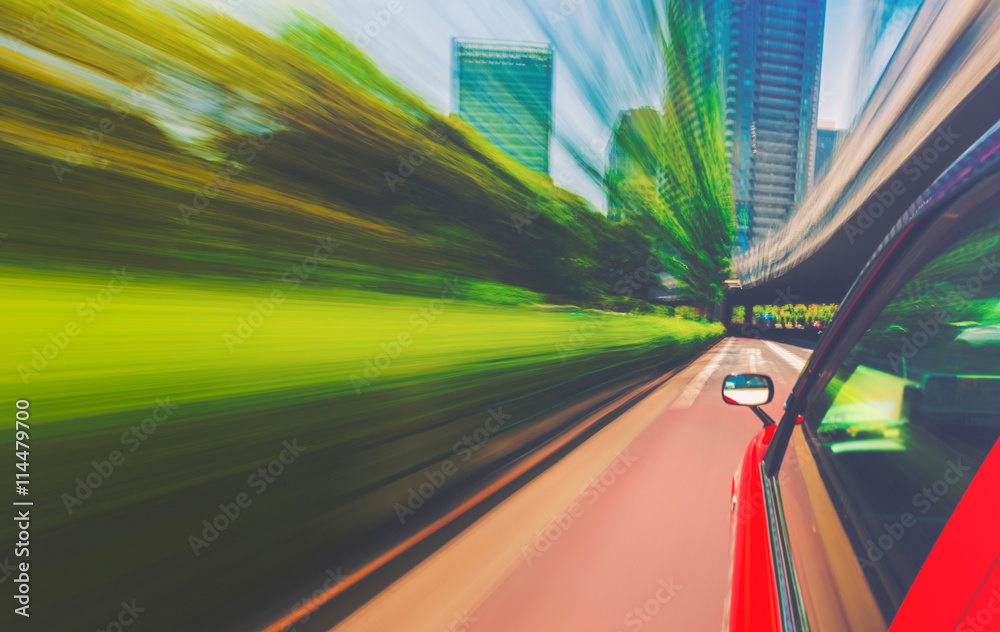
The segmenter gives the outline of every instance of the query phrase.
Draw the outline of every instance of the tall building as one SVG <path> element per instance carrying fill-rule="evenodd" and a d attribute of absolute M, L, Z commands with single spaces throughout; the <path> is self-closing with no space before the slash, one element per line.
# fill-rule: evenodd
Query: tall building
<path fill-rule="evenodd" d="M 705 78 L 709 84 L 718 83 L 725 85 L 726 75 L 725 53 L 728 42 L 728 23 L 733 11 L 733 0 L 700 0 L 705 27 L 707 51 L 704 70 Z M 738 4 L 742 0 L 735 0 Z"/>
<path fill-rule="evenodd" d="M 452 91 L 453 109 L 468 123 L 498 147 L 529 168 L 549 173 L 549 150 L 552 120 L 552 87 L 553 55 L 550 45 L 504 41 L 460 39 L 452 40 L 453 64 Z"/>
<path fill-rule="evenodd" d="M 817 137 L 816 143 L 815 160 L 814 181 L 818 182 L 837 144 L 847 131 L 833 128 L 832 124 L 825 124 L 821 122 L 818 127 L 816 135 Z"/>
<path fill-rule="evenodd" d="M 752 241 L 782 227 L 811 187 L 815 169 L 816 132 L 826 1 L 819 0 L 734 0 L 721 10 L 717 5 L 724 0 L 706 0 L 712 10 L 705 13 L 709 29 L 724 29 L 727 37 L 723 44 L 727 144 L 731 156 L 739 242 L 745 248 Z"/>
<path fill-rule="evenodd" d="M 661 121 L 662 114 L 649 107 L 621 111 L 612 132 L 609 145 L 608 164 L 605 180 L 607 199 L 608 218 L 615 221 L 621 221 L 634 213 L 642 197 L 642 186 L 661 188 L 665 185 L 664 169 L 655 162 L 655 143 L 662 126 Z"/>

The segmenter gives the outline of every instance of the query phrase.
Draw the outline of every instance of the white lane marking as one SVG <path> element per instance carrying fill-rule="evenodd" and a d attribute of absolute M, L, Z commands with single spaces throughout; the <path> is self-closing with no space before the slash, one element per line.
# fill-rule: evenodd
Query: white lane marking
<path fill-rule="evenodd" d="M 723 358 L 733 343 L 733 339 L 729 338 L 719 349 L 701 372 L 689 382 L 677 399 L 671 404 L 671 409 L 686 408 L 690 407 L 696 398 L 701 392 L 708 380 L 721 363 Z"/>
<path fill-rule="evenodd" d="M 767 346 L 796 370 L 800 370 L 805 366 L 806 361 L 797 357 L 779 345 L 771 341 L 763 341 Z"/>
<path fill-rule="evenodd" d="M 794 355 L 801 357 L 804 357 L 804 359 L 808 360 L 812 353 L 812 350 L 806 349 L 796 346 L 792 346 L 785 349 Z"/>
<path fill-rule="evenodd" d="M 749 364 L 750 368 L 749 373 L 757 373 L 757 363 L 758 359 L 763 360 L 761 350 L 757 348 L 744 348 L 741 354 L 748 356 Z"/>

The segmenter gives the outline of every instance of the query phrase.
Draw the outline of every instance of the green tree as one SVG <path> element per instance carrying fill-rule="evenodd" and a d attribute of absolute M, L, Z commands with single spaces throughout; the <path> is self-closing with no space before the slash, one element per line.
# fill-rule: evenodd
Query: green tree
<path fill-rule="evenodd" d="M 666 80 L 661 127 L 647 139 L 658 181 L 654 191 L 639 208 L 641 218 L 668 271 L 678 279 L 682 292 L 708 316 L 721 302 L 726 279 L 729 275 L 732 242 L 735 230 L 732 183 L 725 144 L 723 95 L 721 83 L 706 74 L 710 52 L 701 4 L 690 0 L 666 0 L 659 30 Z"/>

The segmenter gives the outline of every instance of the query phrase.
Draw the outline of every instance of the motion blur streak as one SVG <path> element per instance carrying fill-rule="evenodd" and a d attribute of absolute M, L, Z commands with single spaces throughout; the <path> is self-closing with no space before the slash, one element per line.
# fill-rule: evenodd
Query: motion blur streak
<path fill-rule="evenodd" d="M 279 632 L 287 628 L 306 615 L 317 609 L 407 550 L 412 548 L 432 534 L 451 522 L 456 518 L 527 473 L 570 444 L 602 420 L 602 413 L 594 413 L 588 419 L 576 424 L 573 428 L 534 452 L 503 473 L 488 485 L 441 518 L 340 581 L 336 585 L 285 617 L 271 624 L 260 632 Z M 661 379 L 641 389 L 641 393 L 645 394 L 657 387 L 665 380 Z"/>
<path fill-rule="evenodd" d="M 611 222 L 600 212 L 605 193 L 583 185 L 604 171 L 605 143 L 618 110 L 659 100 L 665 82 L 662 43 L 669 16 L 659 3 L 580 4 L 572 29 L 525 3 L 508 14 L 528 38 L 552 40 L 560 78 L 568 70 L 576 107 L 557 111 L 555 162 L 577 172 L 581 196 L 511 158 L 463 120 L 434 106 L 383 72 L 351 29 L 336 30 L 328 16 L 254 5 L 94 0 L 36 2 L 4 0 L 0 28 L 0 170 L 6 175 L 0 207 L 0 291 L 8 302 L 0 353 L 9 362 L 0 377 L 2 391 L 31 402 L 35 459 L 32 569 L 45 579 L 44 629 L 92 629 L 107 623 L 109 607 L 128 597 L 148 610 L 142 625 L 150 631 L 248 629 L 289 613 L 311 573 L 342 564 L 348 574 L 424 538 L 487 478 L 565 430 L 567 407 L 603 397 L 676 366 L 720 338 L 724 328 L 705 317 L 715 309 L 728 259 L 725 207 L 711 206 L 718 231 L 705 235 L 697 213 L 656 233 L 653 223 Z M 393 509 L 429 470 L 454 459 L 457 471 L 413 521 L 401 526 Z M 661 286 L 660 272 L 686 272 L 688 285 L 707 292 L 697 307 L 652 305 L 644 299 Z M 481 427 L 484 411 L 501 407 L 512 420 L 466 456 L 454 447 Z M 661 248 L 669 235 L 684 235 L 684 251 L 702 253 L 686 264 Z M 306 448 L 287 469 L 273 459 L 293 440 Z M 258 490 L 259 472 L 274 463 L 282 473 Z M 590 45 L 607 25 L 605 42 L 611 54 Z M 0 524 L 0 540 L 14 535 L 8 520 Z M 235 505 L 248 488 L 261 494 Z"/>
<path fill-rule="evenodd" d="M 729 525 L 726 519 L 733 465 L 761 424 L 756 418 L 730 415 L 719 394 L 725 375 L 747 371 L 755 357 L 760 371 L 775 377 L 776 395 L 765 410 L 777 416 L 798 374 L 798 365 L 810 352 L 794 345 L 777 345 L 788 357 L 777 354 L 771 344 L 744 338 L 732 338 L 713 347 L 575 450 L 494 508 L 473 526 L 333 628 L 337 632 L 429 632 L 464 629 L 450 626 L 456 612 L 465 615 L 469 629 L 484 632 L 527 632 L 593 630 L 635 630 L 631 614 L 653 597 L 664 579 L 680 589 L 663 607 L 639 614 L 652 630 L 713 630 L 721 628 L 727 580 Z M 694 381 L 702 384 L 690 407 L 679 409 L 672 407 Z M 704 478 L 704 486 L 687 483 L 693 472 Z M 627 466 L 614 462 L 619 454 L 628 455 Z M 719 490 L 718 498 L 705 494 L 705 489 Z M 698 377 L 707 370 L 706 382 Z"/>
<path fill-rule="evenodd" d="M 604 193 L 602 185 L 611 129 L 621 111 L 660 102 L 664 85 L 662 63 L 658 41 L 656 12 L 661 3 L 648 0 L 537 2 L 525 0 L 459 3 L 448 0 L 424 0 L 418 3 L 400 1 L 400 12 L 376 19 L 386 4 L 338 0 L 316 4 L 317 15 L 341 27 L 342 32 L 390 73 L 410 86 L 436 109 L 443 111 L 454 106 L 448 84 L 449 49 L 442 44 L 440 35 L 551 43 L 555 54 L 554 81 L 558 107 L 554 111 L 551 173 L 558 184 L 585 196 L 601 209 Z"/>
<path fill-rule="evenodd" d="M 952 161 L 937 158 L 943 147 L 967 148 L 993 125 L 993 98 L 972 112 L 964 112 L 958 124 L 943 124 L 965 98 L 982 91 L 981 84 L 994 83 L 993 74 L 1000 61 L 1000 5 L 989 0 L 953 1 L 925 0 L 920 9 L 854 125 L 831 160 L 830 169 L 785 226 L 733 260 L 734 274 L 746 288 L 787 276 L 822 247 L 843 237 L 840 259 L 848 259 L 857 234 L 867 231 L 857 228 L 863 210 L 872 210 L 862 228 L 883 214 L 885 198 L 915 198 L 924 188 L 913 184 L 922 175 L 932 182 Z M 918 150 L 942 136 L 928 161 Z M 848 283 L 855 278 L 865 257 L 858 257 L 846 279 Z M 959 134 L 961 123 L 978 128 L 978 133 Z M 872 230 L 879 241 L 887 231 Z M 894 217 L 901 215 L 908 203 Z M 853 223 L 854 235 L 848 225 Z"/>

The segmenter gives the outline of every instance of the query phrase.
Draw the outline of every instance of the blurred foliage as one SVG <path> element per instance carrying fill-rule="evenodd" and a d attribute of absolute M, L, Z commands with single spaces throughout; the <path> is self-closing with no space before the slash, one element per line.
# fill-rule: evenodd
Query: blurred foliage
<path fill-rule="evenodd" d="M 243 618 L 293 604 L 309 565 L 350 559 L 398 522 L 392 506 L 466 435 L 480 428 L 486 409 L 503 404 L 515 417 L 507 431 L 448 483 L 461 486 L 560 429 L 547 413 L 685 359 L 722 335 L 721 327 L 674 318 L 634 297 L 631 306 L 648 314 L 612 315 L 525 308 L 514 304 L 567 301 L 591 308 L 642 268 L 645 282 L 626 287 L 627 298 L 659 283 L 646 268 L 653 242 L 642 225 L 610 223 L 580 198 L 504 155 L 461 121 L 435 112 L 384 74 L 339 34 L 303 15 L 272 37 L 223 14 L 172 3 L 90 0 L 46 3 L 6 0 L 0 21 L 0 124 L 0 170 L 4 175 L 0 288 L 12 306 L 0 350 L 9 363 L 0 380 L 3 391 L 32 401 L 33 473 L 32 569 L 38 576 L 39 629 L 92 629 L 105 624 L 122 599 L 134 599 L 151 613 L 140 622 L 149 631 L 240 628 Z M 278 456 L 283 441 L 295 438 L 308 450 L 200 557 L 193 557 L 189 540 L 247 485 L 247 475 Z M 164 397 L 178 409 L 70 514 L 65 501 Z M 0 538 L 9 542 L 14 524 L 6 524 Z M 10 434 L 0 447 L 13 453 Z"/>
<path fill-rule="evenodd" d="M 752 307 L 754 320 L 765 314 L 771 314 L 775 317 L 776 323 L 781 326 L 793 326 L 797 324 L 802 324 L 809 326 L 818 321 L 825 326 L 830 323 L 839 306 L 835 304 L 786 304 L 782 305 L 756 305 Z M 745 313 L 743 306 L 733 306 L 732 311 L 732 323 L 743 323 Z"/>
<path fill-rule="evenodd" d="M 560 413 L 567 406 L 680 362 L 722 336 L 721 326 L 648 315 L 540 311 L 466 300 L 466 292 L 512 294 L 501 286 L 457 283 L 457 290 L 434 298 L 271 283 L 243 286 L 138 275 L 92 318 L 76 309 L 109 286 L 54 274 L 0 281 L 0 291 L 18 309 L 6 319 L 0 354 L 12 364 L 0 377 L 0 390 L 31 400 L 32 441 L 41 448 L 32 453 L 33 571 L 46 579 L 36 593 L 51 607 L 37 615 L 42 630 L 91 629 L 106 623 L 108 605 L 133 598 L 151 613 L 142 626 L 149 631 L 229 629 L 229 624 L 214 625 L 210 615 L 232 617 L 234 611 L 258 613 L 257 606 L 290 610 L 299 581 L 343 564 L 347 572 L 361 547 L 386 544 L 400 526 L 393 506 L 449 458 L 459 470 L 447 479 L 448 488 L 468 484 L 574 420 Z M 295 439 L 307 450 L 209 546 L 194 557 L 189 540 L 247 485 L 247 476 L 279 454 L 283 441 Z M 471 461 L 457 457 L 453 446 L 481 427 L 489 409 L 499 409 L 511 418 Z M 114 449 L 125 453 L 125 462 L 77 505 L 72 501 L 80 484 Z M 133 455 L 122 440 L 148 416 L 161 400 L 177 408 L 138 445 Z M 265 602 L 249 604 L 247 595 L 269 587 Z M 0 540 L 14 538 L 14 522 L 0 525 Z M 14 366 L 37 370 L 24 386 Z M 77 336 L 63 336 L 69 320 L 80 328 Z M 13 453 L 13 435 L 8 432 L 0 447 Z M 414 523 L 437 514 L 428 509 Z"/>
<path fill-rule="evenodd" d="M 655 305 L 643 300 L 620 296 L 606 298 L 606 304 L 610 305 L 615 311 L 638 314 L 644 314 L 702 322 L 707 324 L 707 318 L 698 307 L 679 305 Z"/>
<path fill-rule="evenodd" d="M 995 272 L 1000 251 L 1000 224 L 994 213 L 986 213 L 944 252 L 939 254 L 909 280 L 871 326 L 864 340 L 872 356 L 867 362 L 879 370 L 911 378 L 937 372 L 995 375 L 999 371 L 996 346 L 1000 343 L 1000 275 Z M 989 350 L 976 350 L 983 345 L 990 345 Z"/>
<path fill-rule="evenodd" d="M 380 71 L 364 54 L 333 30 L 302 14 L 273 38 L 229 17 L 172 5 L 167 9 L 134 2 L 91 1 L 63 5 L 19 47 L 0 49 L 2 167 L 12 176 L 2 206 L 11 238 L 4 248 L 18 266 L 38 267 L 56 259 L 86 267 L 119 263 L 180 274 L 239 279 L 248 274 L 282 274 L 314 237 L 328 235 L 344 245 L 333 257 L 340 263 L 309 279 L 308 283 L 338 284 L 341 273 L 372 268 L 463 276 L 524 287 L 536 292 L 587 302 L 609 292 L 619 276 L 644 264 L 652 245 L 640 227 L 610 223 L 579 196 L 554 186 L 549 177 L 521 166 L 457 118 L 440 115 Z M 22 25 L 39 11 L 33 2 L 11 0 L 0 18 L 0 32 L 23 41 Z"/>
<path fill-rule="evenodd" d="M 646 305 L 645 313 L 609 318 L 583 339 L 568 343 L 579 324 L 579 314 L 520 309 L 515 304 L 537 302 L 540 296 L 517 288 L 494 283 L 451 281 L 437 288 L 437 298 L 405 296 L 366 291 L 302 287 L 297 289 L 285 283 L 260 283 L 248 287 L 137 276 L 99 312 L 88 307 L 88 300 L 107 289 L 111 274 L 102 284 L 49 275 L 26 279 L 0 279 L 0 291 L 20 309 L 5 321 L 9 335 L 0 340 L 0 354 L 11 362 L 13 370 L 0 374 L 0 384 L 7 393 L 24 385 L 21 368 L 26 370 L 31 396 L 47 402 L 46 422 L 143 407 L 150 399 L 167 394 L 186 402 L 236 397 L 322 385 L 325 396 L 356 396 L 353 378 L 362 375 L 368 365 L 405 331 L 413 341 L 360 390 L 364 393 L 392 387 L 399 382 L 460 366 L 462 372 L 496 369 L 502 359 L 512 371 L 528 364 L 560 363 L 568 356 L 586 357 L 612 349 L 640 355 L 647 351 L 711 339 L 719 331 L 684 320 L 662 317 L 669 308 Z M 67 342 L 54 358 L 42 362 L 34 355 L 64 331 L 67 322 L 76 322 L 81 333 Z"/>
<path fill-rule="evenodd" d="M 491 282 L 476 281 L 467 283 L 462 295 L 464 299 L 500 305 L 527 305 L 544 303 L 544 295 L 518 287 Z"/>
<path fill-rule="evenodd" d="M 652 238 L 657 252 L 666 264 L 666 270 L 678 280 L 681 293 L 708 314 L 720 303 L 728 276 L 735 225 L 731 177 L 724 135 L 724 104 L 721 82 L 709 78 L 704 70 L 713 63 L 701 3 L 688 0 L 668 0 L 664 17 L 665 26 L 660 35 L 666 72 L 666 86 L 662 114 L 656 116 L 639 109 L 626 129 L 619 125 L 617 140 L 629 164 L 627 173 L 609 175 L 609 186 L 616 203 L 641 231 Z"/>

